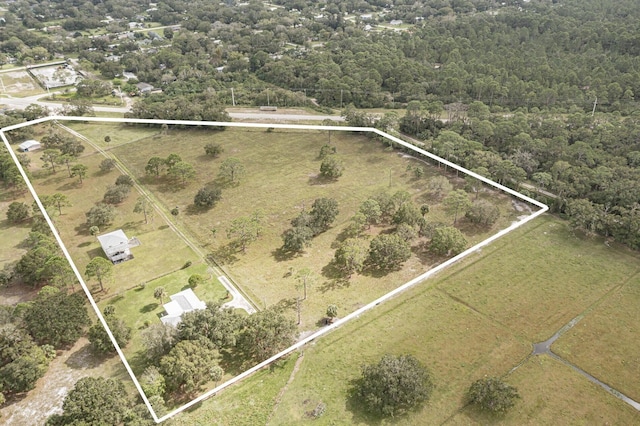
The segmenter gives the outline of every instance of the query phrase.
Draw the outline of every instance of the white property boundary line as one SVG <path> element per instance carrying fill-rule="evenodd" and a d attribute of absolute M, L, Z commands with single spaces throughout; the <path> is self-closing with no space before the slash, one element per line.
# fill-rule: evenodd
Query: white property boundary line
<path fill-rule="evenodd" d="M 358 317 L 369 310 L 428 278 L 451 265 L 546 212 L 550 207 L 540 202 L 455 164 L 375 128 L 365 127 L 278 124 L 222 122 L 178 120 L 130 119 L 95 117 L 80 117 L 52 116 L 10 126 L 0 129 L 0 135 L 27 185 L 38 206 L 42 212 L 64 254 L 72 268 L 100 321 L 105 328 L 135 386 L 157 424 L 189 408 L 210 397 L 225 388 L 241 380 L 282 357 L 302 347 L 311 341 Z M 511 225 L 463 252 L 342 318 L 284 350 L 160 418 L 156 414 L 99 309 L 81 275 L 28 178 L 6 136 L 5 132 L 32 125 L 55 120 L 112 123 L 164 124 L 171 125 L 242 127 L 247 128 L 271 128 L 299 130 L 328 130 L 362 132 L 373 132 L 396 143 L 475 178 L 487 184 L 540 208 L 538 211 Z"/>

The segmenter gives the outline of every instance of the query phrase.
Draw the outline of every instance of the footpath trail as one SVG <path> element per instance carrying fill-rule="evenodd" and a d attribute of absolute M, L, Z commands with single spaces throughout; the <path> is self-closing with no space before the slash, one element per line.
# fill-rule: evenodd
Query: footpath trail
<path fill-rule="evenodd" d="M 231 301 L 224 304 L 225 307 L 231 307 L 245 310 L 250 314 L 257 312 L 255 308 L 242 293 L 239 289 L 237 289 L 218 267 L 210 262 L 206 254 L 202 252 L 201 248 L 191 241 L 191 239 L 179 228 L 175 224 L 168 216 L 166 212 L 161 208 L 158 200 L 151 194 L 147 191 L 134 179 L 134 186 L 141 195 L 151 200 L 155 210 L 169 227 L 204 261 L 209 265 L 212 274 L 214 274 L 233 298 Z M 60 128 L 80 139 L 88 144 L 98 152 L 108 158 L 113 158 L 116 162 L 116 167 L 124 174 L 132 176 L 130 172 L 117 158 L 114 158 L 87 137 L 76 131 L 60 123 L 56 123 Z"/>

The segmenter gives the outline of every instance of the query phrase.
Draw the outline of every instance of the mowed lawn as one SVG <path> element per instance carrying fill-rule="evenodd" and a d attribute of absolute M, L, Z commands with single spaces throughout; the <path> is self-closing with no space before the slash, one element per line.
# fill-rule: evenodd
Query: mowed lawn
<path fill-rule="evenodd" d="M 384 145 L 362 135 L 332 131 L 331 142 L 346 165 L 344 175 L 336 181 L 326 181 L 318 177 L 321 162 L 318 158 L 320 147 L 329 141 L 327 131 L 267 131 L 260 129 L 229 129 L 223 132 L 207 129 L 170 130 L 167 136 L 155 136 L 113 148 L 111 152 L 168 208 L 178 207 L 181 212 L 177 219 L 200 244 L 205 247 L 260 308 L 280 303 L 291 307 L 299 294 L 295 273 L 307 267 L 313 271 L 315 279 L 302 306 L 302 328 L 312 330 L 323 317 L 328 304 L 338 304 L 341 315 L 352 311 L 422 273 L 443 260 L 430 255 L 417 243 L 414 248 L 414 255 L 401 269 L 384 275 L 368 273 L 354 276 L 348 281 L 336 279 L 335 271 L 328 267 L 342 233 L 362 201 L 379 192 L 408 191 L 417 205 L 427 203 L 432 207 L 428 220 L 453 223 L 453 217 L 445 214 L 439 204 L 426 190 L 428 179 L 445 171 L 425 164 L 426 175 L 419 180 L 406 171 L 408 164 L 418 165 L 417 160 L 384 149 Z M 281 234 L 290 226 L 290 221 L 304 209 L 309 210 L 314 200 L 323 196 L 338 200 L 340 213 L 331 229 L 315 238 L 301 256 L 287 256 L 279 251 L 282 244 Z M 238 158 L 246 168 L 247 174 L 238 185 L 228 185 L 223 188 L 222 199 L 215 207 L 207 211 L 193 209 L 193 198 L 198 189 L 207 184 L 220 182 L 217 178 L 220 165 L 228 157 Z M 165 177 L 157 178 L 145 175 L 145 165 L 152 156 L 166 157 L 174 152 L 195 166 L 198 177 L 183 188 L 173 186 Z M 258 208 L 264 211 L 264 230 L 259 240 L 249 246 L 246 253 L 230 250 L 226 232 L 233 219 L 250 214 Z M 510 197 L 491 191 L 481 195 L 495 201 L 503 212 L 502 218 L 492 229 L 479 229 L 461 221 L 460 226 L 468 232 L 470 244 L 480 241 L 510 223 L 520 214 L 514 209 Z M 203 147 L 208 142 L 220 143 L 225 152 L 217 159 L 206 156 Z M 464 184 L 463 180 L 451 178 L 459 188 Z M 372 228 L 370 238 L 377 233 L 387 230 Z"/>
<path fill-rule="evenodd" d="M 133 212 L 137 197 L 141 195 L 133 187 L 126 201 L 116 206 L 116 217 L 111 225 L 100 229 L 100 235 L 122 228 L 128 237 L 137 237 L 142 245 L 131 249 L 135 259 L 114 266 L 114 276 L 112 281 L 106 285 L 106 293 L 100 293 L 96 281 L 87 281 L 96 298 L 101 298 L 121 292 L 179 269 L 188 261 L 196 264 L 203 261 L 193 251 L 169 226 L 158 214 L 146 225 L 142 214 Z M 89 145 L 77 162 L 88 166 L 88 174 L 81 185 L 77 177 L 70 178 L 65 166 L 58 167 L 55 174 L 42 169 L 41 152 L 29 153 L 32 160 L 33 183 L 39 195 L 61 193 L 67 196 L 72 206 L 63 207 L 61 216 L 57 211 L 52 211 L 54 222 L 79 271 L 83 274 L 86 266 L 93 257 L 105 256 L 96 237 L 91 235 L 87 226 L 85 213 L 93 206 L 102 200 L 106 187 L 114 184 L 120 173 L 117 169 L 104 174 L 98 168 L 105 156 L 93 150 Z"/>
<path fill-rule="evenodd" d="M 552 350 L 569 360 L 599 379 L 636 401 L 640 401 L 640 330 L 640 277 L 636 274 L 629 281 L 619 283 L 623 286 L 617 289 L 605 300 L 592 311 L 587 314 L 576 326 L 560 337 L 552 347 Z M 637 258 L 629 256 L 629 263 L 638 265 Z"/>

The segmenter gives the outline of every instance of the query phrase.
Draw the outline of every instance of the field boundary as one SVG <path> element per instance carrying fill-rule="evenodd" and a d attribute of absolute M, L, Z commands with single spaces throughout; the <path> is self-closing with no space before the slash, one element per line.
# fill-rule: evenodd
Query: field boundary
<path fill-rule="evenodd" d="M 218 392 L 236 383 L 277 360 L 303 347 L 308 343 L 341 326 L 439 272 L 543 214 L 550 209 L 547 205 L 438 156 L 378 129 L 367 127 L 333 126 L 263 123 L 216 122 L 206 121 L 141 119 L 124 118 L 49 116 L 0 129 L 0 135 L 35 201 L 43 215 L 76 276 L 99 320 L 107 332 L 129 375 L 156 423 L 166 420 L 214 395 Z M 117 342 L 108 326 L 89 289 L 52 222 L 25 171 L 22 167 L 4 132 L 51 121 L 71 121 L 105 123 L 204 126 L 287 129 L 296 130 L 329 130 L 376 134 L 408 149 L 461 172 L 539 208 L 539 210 L 513 223 L 509 226 L 452 258 L 442 263 L 322 329 L 299 341 L 295 344 L 198 397 L 186 404 L 161 417 L 157 416 Z"/>

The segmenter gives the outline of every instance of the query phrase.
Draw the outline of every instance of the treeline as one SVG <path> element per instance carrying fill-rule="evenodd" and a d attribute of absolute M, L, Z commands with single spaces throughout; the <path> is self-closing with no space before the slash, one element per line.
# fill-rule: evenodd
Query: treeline
<path fill-rule="evenodd" d="M 612 238 L 635 249 L 640 248 L 640 137 L 640 121 L 635 117 L 622 118 L 611 114 L 592 115 L 579 112 L 559 116 L 548 114 L 490 114 L 488 106 L 478 102 L 466 106 L 464 115 L 446 123 L 435 121 L 430 115 L 431 104 L 412 103 L 407 113 L 399 122 L 399 128 L 404 132 L 422 138 L 427 148 L 440 156 L 499 182 L 533 194 L 552 206 L 553 210 L 567 215 L 575 227 Z M 520 185 L 529 181 L 536 189 L 528 192 Z M 545 190 L 553 195 L 545 195 Z"/>

